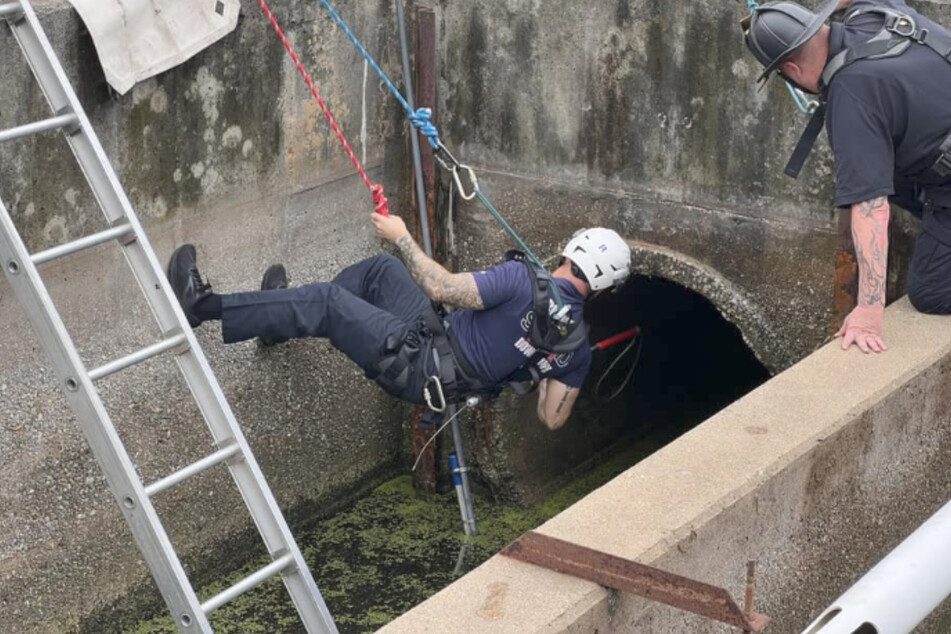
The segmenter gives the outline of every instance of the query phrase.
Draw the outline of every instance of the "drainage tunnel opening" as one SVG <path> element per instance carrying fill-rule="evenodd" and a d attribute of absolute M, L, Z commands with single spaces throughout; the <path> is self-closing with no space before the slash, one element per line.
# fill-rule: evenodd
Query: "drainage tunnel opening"
<path fill-rule="evenodd" d="M 625 432 L 636 435 L 657 433 L 674 438 L 687 431 L 767 380 L 770 374 L 750 350 L 737 327 L 725 319 L 707 298 L 678 284 L 657 277 L 635 276 L 617 293 L 604 294 L 590 303 L 587 309 L 592 341 L 598 341 L 636 325 L 642 330 L 642 347 L 630 384 L 610 403 L 599 403 L 593 397 L 587 401 L 600 410 L 597 415 L 625 421 Z M 602 352 L 596 352 L 588 387 L 590 391 L 623 346 Z M 620 383 L 634 359 L 634 349 L 605 382 L 602 392 L 611 393 Z"/>

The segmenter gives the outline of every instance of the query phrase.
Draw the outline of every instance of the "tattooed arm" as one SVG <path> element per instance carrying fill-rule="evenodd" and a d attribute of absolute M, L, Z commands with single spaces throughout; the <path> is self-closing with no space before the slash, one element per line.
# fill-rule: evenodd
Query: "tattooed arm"
<path fill-rule="evenodd" d="M 451 273 L 424 253 L 409 234 L 402 220 L 395 216 L 384 216 L 374 213 L 372 219 L 378 235 L 397 246 L 411 275 L 427 296 L 434 301 L 465 309 L 480 310 L 484 309 L 484 304 L 472 273 Z"/>
<path fill-rule="evenodd" d="M 537 414 L 540 420 L 551 430 L 557 430 L 566 422 L 579 395 L 580 389 L 571 387 L 554 379 L 544 379 L 539 384 L 538 395 Z"/>
<path fill-rule="evenodd" d="M 842 348 L 847 349 L 854 343 L 864 352 L 882 352 L 888 349 L 882 338 L 886 287 L 888 243 L 888 227 L 890 208 L 887 198 L 881 197 L 852 206 L 852 231 L 859 271 L 857 306 L 849 315 L 836 335 L 843 337 Z"/>

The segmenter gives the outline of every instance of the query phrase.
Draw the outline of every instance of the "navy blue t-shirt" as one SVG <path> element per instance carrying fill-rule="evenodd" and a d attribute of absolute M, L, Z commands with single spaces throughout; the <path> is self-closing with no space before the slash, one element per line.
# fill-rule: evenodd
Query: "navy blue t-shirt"
<path fill-rule="evenodd" d="M 525 264 L 517 261 L 509 261 L 485 271 L 473 273 L 485 310 L 457 310 L 451 316 L 451 331 L 466 359 L 483 380 L 494 383 L 502 382 L 526 362 L 527 356 L 522 350 L 526 349 L 529 316 L 533 308 L 533 281 Z M 590 368 L 591 362 L 590 346 L 586 342 L 577 351 L 557 356 L 546 368 L 539 368 L 543 378 L 553 378 L 571 387 L 580 388 Z M 583 320 L 583 298 L 568 280 L 554 279 L 564 301 L 570 306 L 574 320 Z"/>
<path fill-rule="evenodd" d="M 828 90 L 827 132 L 835 155 L 836 175 L 835 205 L 844 207 L 881 197 L 894 196 L 894 201 L 920 214 L 911 178 L 929 167 L 938 147 L 951 130 L 951 64 L 925 45 L 913 44 L 906 52 L 894 58 L 861 60 L 843 68 L 833 79 Z M 857 17 L 850 24 L 832 23 L 830 39 L 830 59 L 844 49 L 864 43 L 880 32 L 883 22 L 880 13 Z M 909 7 L 901 0 L 853 0 L 846 15 L 857 9 L 873 6 L 886 7 L 911 16 L 917 21 L 919 28 L 938 29 L 936 24 Z M 929 193 L 951 192 L 951 187 L 930 189 Z"/>

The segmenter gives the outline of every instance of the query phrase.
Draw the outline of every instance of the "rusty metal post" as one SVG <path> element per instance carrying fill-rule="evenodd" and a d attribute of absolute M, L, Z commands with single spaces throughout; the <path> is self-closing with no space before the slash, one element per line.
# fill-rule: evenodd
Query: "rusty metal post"
<path fill-rule="evenodd" d="M 747 580 L 744 607 L 744 612 L 749 619 L 753 613 L 755 586 L 755 575 L 756 561 L 749 561 L 747 567 Z M 751 634 L 751 630 L 744 630 L 744 634 Z"/>
<path fill-rule="evenodd" d="M 436 237 L 434 211 L 428 203 L 434 189 L 432 183 L 426 182 L 426 160 L 434 167 L 434 163 L 428 143 L 419 143 L 419 133 L 411 127 L 410 135 L 414 169 L 413 176 L 415 187 L 410 188 L 413 193 L 411 200 L 419 208 L 420 240 L 426 253 L 432 258 L 435 254 L 433 246 Z M 409 47 L 403 1 L 395 0 L 395 4 L 399 29 L 406 96 L 409 106 L 414 108 L 413 75 L 411 69 L 409 54 Z M 414 480 L 416 488 L 431 494 L 436 492 L 436 475 L 437 467 L 435 443 L 427 445 L 426 456 L 421 459 L 414 474 Z M 417 407 L 414 412 L 412 426 L 414 457 L 419 458 L 418 452 L 430 439 L 434 429 L 420 427 L 423 416 L 423 407 Z M 424 106 L 431 107 L 427 102 L 423 102 Z M 419 58 L 417 54 L 417 67 L 419 67 Z M 431 64 L 434 68 L 435 62 L 434 58 Z"/>
<path fill-rule="evenodd" d="M 858 290 L 858 269 L 851 229 L 851 209 L 841 209 L 838 216 L 837 243 L 834 283 L 833 310 L 833 332 L 837 330 L 856 305 Z"/>

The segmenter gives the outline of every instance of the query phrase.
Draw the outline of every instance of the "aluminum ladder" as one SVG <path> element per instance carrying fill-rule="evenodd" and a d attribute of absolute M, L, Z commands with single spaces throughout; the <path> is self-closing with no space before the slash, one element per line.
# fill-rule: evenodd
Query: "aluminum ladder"
<path fill-rule="evenodd" d="M 209 613 L 275 575 L 281 576 L 309 634 L 337 634 L 337 628 L 274 497 L 176 299 L 128 199 L 28 0 L 4 3 L 0 0 L 0 17 L 8 23 L 52 109 L 53 117 L 0 132 L 0 143 L 55 129 L 63 132 L 110 226 L 105 231 L 31 255 L 0 199 L 0 261 L 6 275 L 54 367 L 61 386 L 176 623 L 182 633 L 212 634 Z M 207 601 L 200 602 L 150 499 L 154 496 L 211 467 L 227 465 L 272 558 L 271 563 Z M 94 369 L 87 370 L 39 274 L 37 266 L 112 241 L 118 243 L 154 315 L 162 335 L 160 342 Z M 147 486 L 141 481 L 95 387 L 95 381 L 163 354 L 173 355 L 213 437 L 217 450 L 207 457 Z"/>

